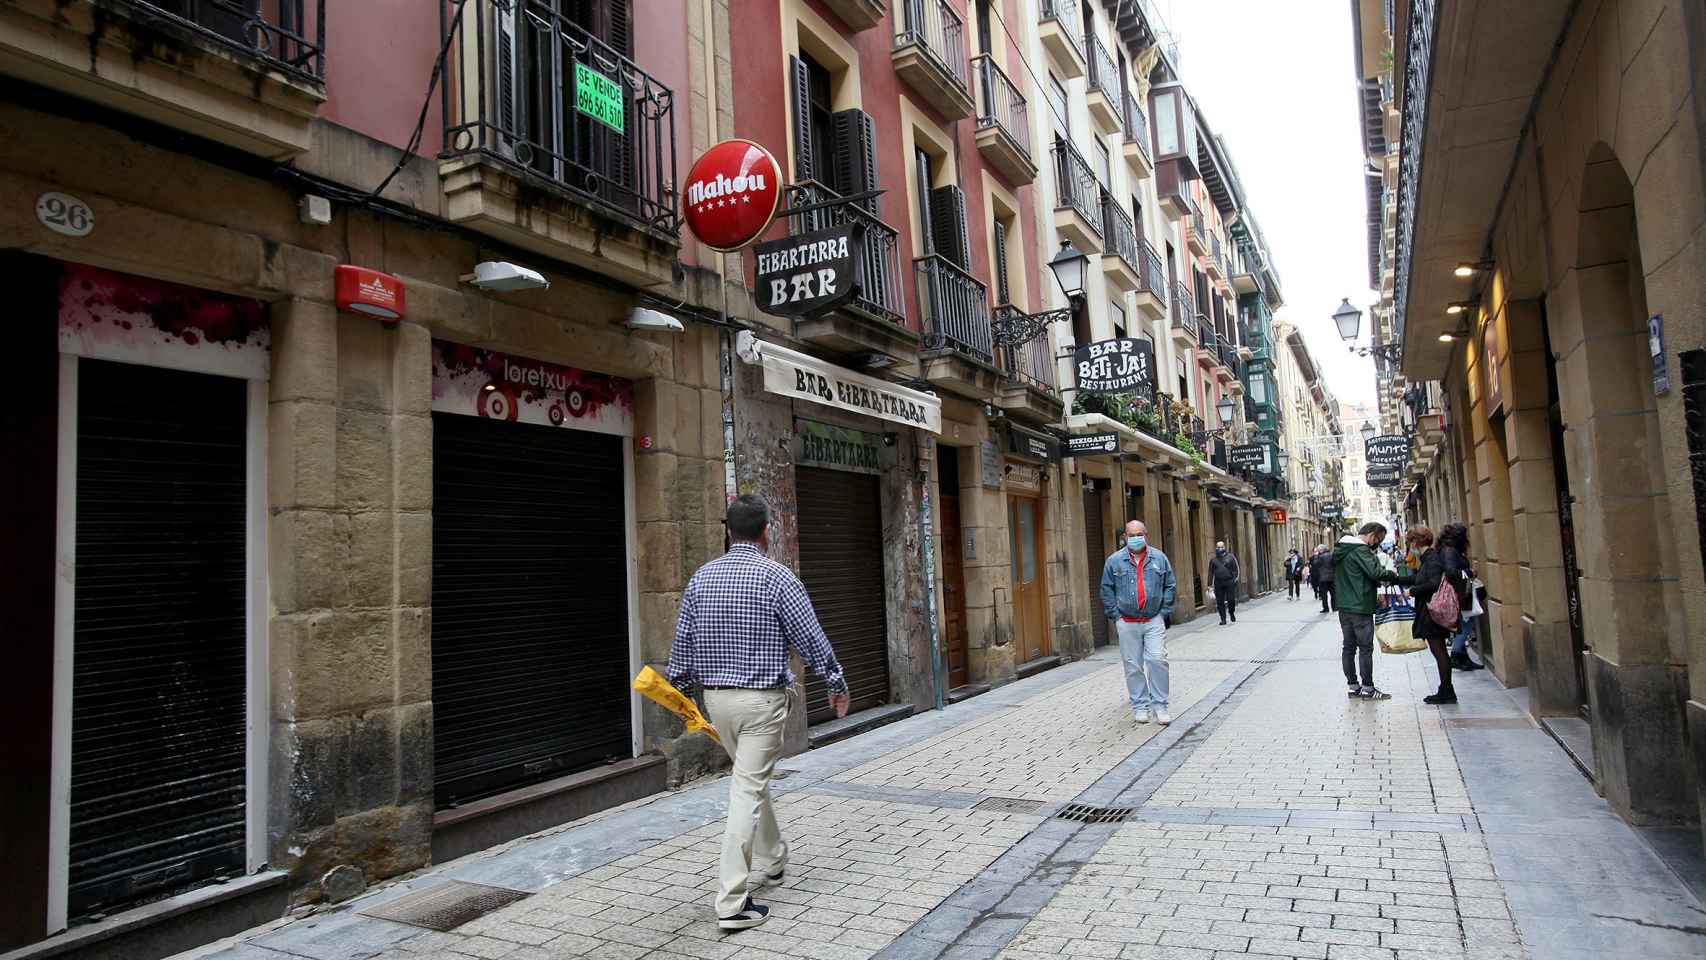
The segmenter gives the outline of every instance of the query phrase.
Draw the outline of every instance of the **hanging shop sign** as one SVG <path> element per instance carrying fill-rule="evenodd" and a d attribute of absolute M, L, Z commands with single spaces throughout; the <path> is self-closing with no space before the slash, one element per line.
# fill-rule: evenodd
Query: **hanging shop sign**
<path fill-rule="evenodd" d="M 435 339 L 432 344 L 433 411 L 627 436 L 632 435 L 634 390 L 632 380 Z"/>
<path fill-rule="evenodd" d="M 935 434 L 941 434 L 941 404 L 936 396 L 842 368 L 797 351 L 759 340 L 749 331 L 742 331 L 737 338 L 737 354 L 744 362 L 762 365 L 765 389 L 775 394 L 923 429 Z"/>
<path fill-rule="evenodd" d="M 886 446 L 882 435 L 804 419 L 795 419 L 795 465 L 879 475 L 886 463 L 885 451 L 893 448 Z"/>
<path fill-rule="evenodd" d="M 58 351 L 82 357 L 254 380 L 270 379 L 270 329 L 264 305 L 260 301 L 74 263 L 63 263 L 58 283 Z"/>
<path fill-rule="evenodd" d="M 1365 479 L 1369 487 L 1379 487 L 1383 488 L 1397 486 L 1402 479 L 1403 469 L 1402 464 L 1375 464 L 1368 468 Z"/>
<path fill-rule="evenodd" d="M 1410 450 L 1410 438 L 1400 434 L 1393 434 L 1373 437 L 1366 444 L 1365 457 L 1370 465 L 1402 465 L 1408 461 Z"/>
<path fill-rule="evenodd" d="M 1039 492 L 1041 487 L 1041 468 L 1036 465 L 1014 460 L 1007 463 L 1005 467 L 1005 476 L 1007 488 L 1011 491 L 1020 492 Z"/>
<path fill-rule="evenodd" d="M 693 162 L 685 181 L 683 214 L 686 225 L 696 238 L 714 250 L 725 252 L 739 249 L 753 242 L 768 229 L 780 205 L 783 193 L 781 170 L 774 156 L 762 146 L 749 140 L 731 139 L 712 145 Z"/>
<path fill-rule="evenodd" d="M 1096 394 L 1121 393 L 1146 387 L 1154 382 L 1154 347 L 1148 340 L 1140 338 L 1116 338 L 1080 345 L 1074 351 L 1074 363 L 1077 374 L 1077 388 L 1082 393 Z"/>
<path fill-rule="evenodd" d="M 1489 416 L 1498 413 L 1502 408 L 1502 386 L 1500 372 L 1498 339 L 1496 322 L 1490 320 L 1483 326 L 1482 349 L 1482 362 L 1486 395 L 1485 400 L 1485 410 Z"/>
<path fill-rule="evenodd" d="M 1662 396 L 1669 392 L 1670 387 L 1665 350 L 1664 333 L 1664 322 L 1662 314 L 1653 314 L 1648 321 L 1648 345 L 1651 358 L 1653 391 L 1655 396 Z"/>
<path fill-rule="evenodd" d="M 1320 515 L 1323 520 L 1332 521 L 1339 520 L 1342 516 L 1342 508 L 1336 504 L 1329 504 L 1321 506 Z"/>
<path fill-rule="evenodd" d="M 1083 457 L 1107 455 L 1113 455 L 1119 452 L 1120 434 L 1110 432 L 1093 434 L 1071 435 L 1066 440 L 1066 455 L 1073 457 Z"/>
<path fill-rule="evenodd" d="M 846 224 L 759 244 L 754 248 L 758 307 L 765 312 L 781 316 L 808 317 L 827 312 L 847 302 L 858 294 L 857 271 L 863 252 L 865 225 L 851 221 Z"/>
<path fill-rule="evenodd" d="M 338 265 L 335 271 L 335 298 L 338 309 L 377 317 L 386 322 L 394 324 L 404 316 L 405 304 L 404 284 L 398 278 L 378 271 L 351 265 Z"/>
<path fill-rule="evenodd" d="M 1229 449 L 1228 465 L 1233 469 L 1260 469 L 1265 467 L 1267 460 L 1267 445 L 1257 443 L 1235 445 Z"/>
<path fill-rule="evenodd" d="M 1021 428 L 1013 424 L 1007 424 L 1008 448 L 1010 453 L 1040 461 L 1055 461 L 1061 459 L 1061 448 L 1058 440 L 1050 436 Z"/>
<path fill-rule="evenodd" d="M 1285 525 L 1288 521 L 1288 515 L 1286 509 L 1282 508 L 1272 508 L 1268 510 L 1267 520 L 1269 524 L 1276 525 Z"/>

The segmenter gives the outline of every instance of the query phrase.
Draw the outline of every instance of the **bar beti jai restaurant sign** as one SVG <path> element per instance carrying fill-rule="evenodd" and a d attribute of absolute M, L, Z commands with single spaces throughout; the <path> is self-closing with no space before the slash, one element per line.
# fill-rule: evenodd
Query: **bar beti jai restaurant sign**
<path fill-rule="evenodd" d="M 941 409 L 939 399 L 933 395 L 845 369 L 800 352 L 758 339 L 748 330 L 737 335 L 736 352 L 743 362 L 762 365 L 765 389 L 772 393 L 927 430 L 933 433 L 941 433 Z"/>

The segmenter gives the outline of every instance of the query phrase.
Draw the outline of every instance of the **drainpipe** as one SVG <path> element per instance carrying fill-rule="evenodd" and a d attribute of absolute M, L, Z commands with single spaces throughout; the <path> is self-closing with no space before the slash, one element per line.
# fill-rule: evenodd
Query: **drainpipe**
<path fill-rule="evenodd" d="M 728 296 L 725 254 L 719 253 L 719 283 L 721 290 L 719 320 L 721 324 L 719 360 L 720 365 L 721 413 L 725 491 L 725 505 L 737 496 L 735 462 L 735 412 L 733 367 L 734 361 L 733 338 L 735 334 L 728 320 Z"/>
<path fill-rule="evenodd" d="M 930 494 L 930 477 L 927 465 L 929 461 L 919 456 L 920 467 L 916 474 L 920 487 L 920 532 L 923 549 L 926 612 L 929 634 L 934 710 L 945 710 L 941 649 L 937 607 L 935 597 L 933 521 Z M 920 454 L 925 449 L 921 443 L 919 447 Z"/>

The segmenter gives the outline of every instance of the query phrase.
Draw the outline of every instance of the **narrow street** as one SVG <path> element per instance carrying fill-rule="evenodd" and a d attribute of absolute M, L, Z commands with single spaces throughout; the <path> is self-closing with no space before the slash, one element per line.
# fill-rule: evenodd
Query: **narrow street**
<path fill-rule="evenodd" d="M 792 854 L 785 884 L 760 896 L 773 910 L 765 926 L 731 935 L 719 932 L 709 910 L 727 781 L 714 779 L 449 863 L 330 909 L 273 924 L 196 954 L 206 960 L 658 958 L 1040 958 L 1061 956 L 1143 958 L 1299 957 L 1344 960 L 1436 958 L 1700 957 L 1706 950 L 1706 908 L 1600 799 L 1557 744 L 1485 672 L 1458 677 L 1461 705 L 1443 709 L 1420 704 L 1434 683 L 1426 657 L 1377 657 L 1377 681 L 1394 696 L 1387 702 L 1347 701 L 1342 693 L 1337 622 L 1310 602 L 1272 598 L 1247 604 L 1238 624 L 1221 629 L 1210 614 L 1172 633 L 1174 725 L 1133 724 L 1115 650 L 783 762 L 777 802 Z M 531 894 L 443 933 L 376 916 L 407 895 L 448 887 L 455 880 Z M 1069 818 L 1081 805 L 1103 809 L 1089 818 L 1097 823 Z"/>

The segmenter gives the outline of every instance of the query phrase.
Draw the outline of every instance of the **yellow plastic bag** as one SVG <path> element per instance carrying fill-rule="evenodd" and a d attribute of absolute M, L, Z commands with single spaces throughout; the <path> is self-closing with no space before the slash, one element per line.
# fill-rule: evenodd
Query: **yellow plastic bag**
<path fill-rule="evenodd" d="M 688 731 L 702 731 L 720 743 L 720 738 L 715 729 L 702 714 L 692 699 L 682 694 L 651 667 L 643 668 L 633 682 L 633 689 L 637 692 L 682 718 Z"/>

